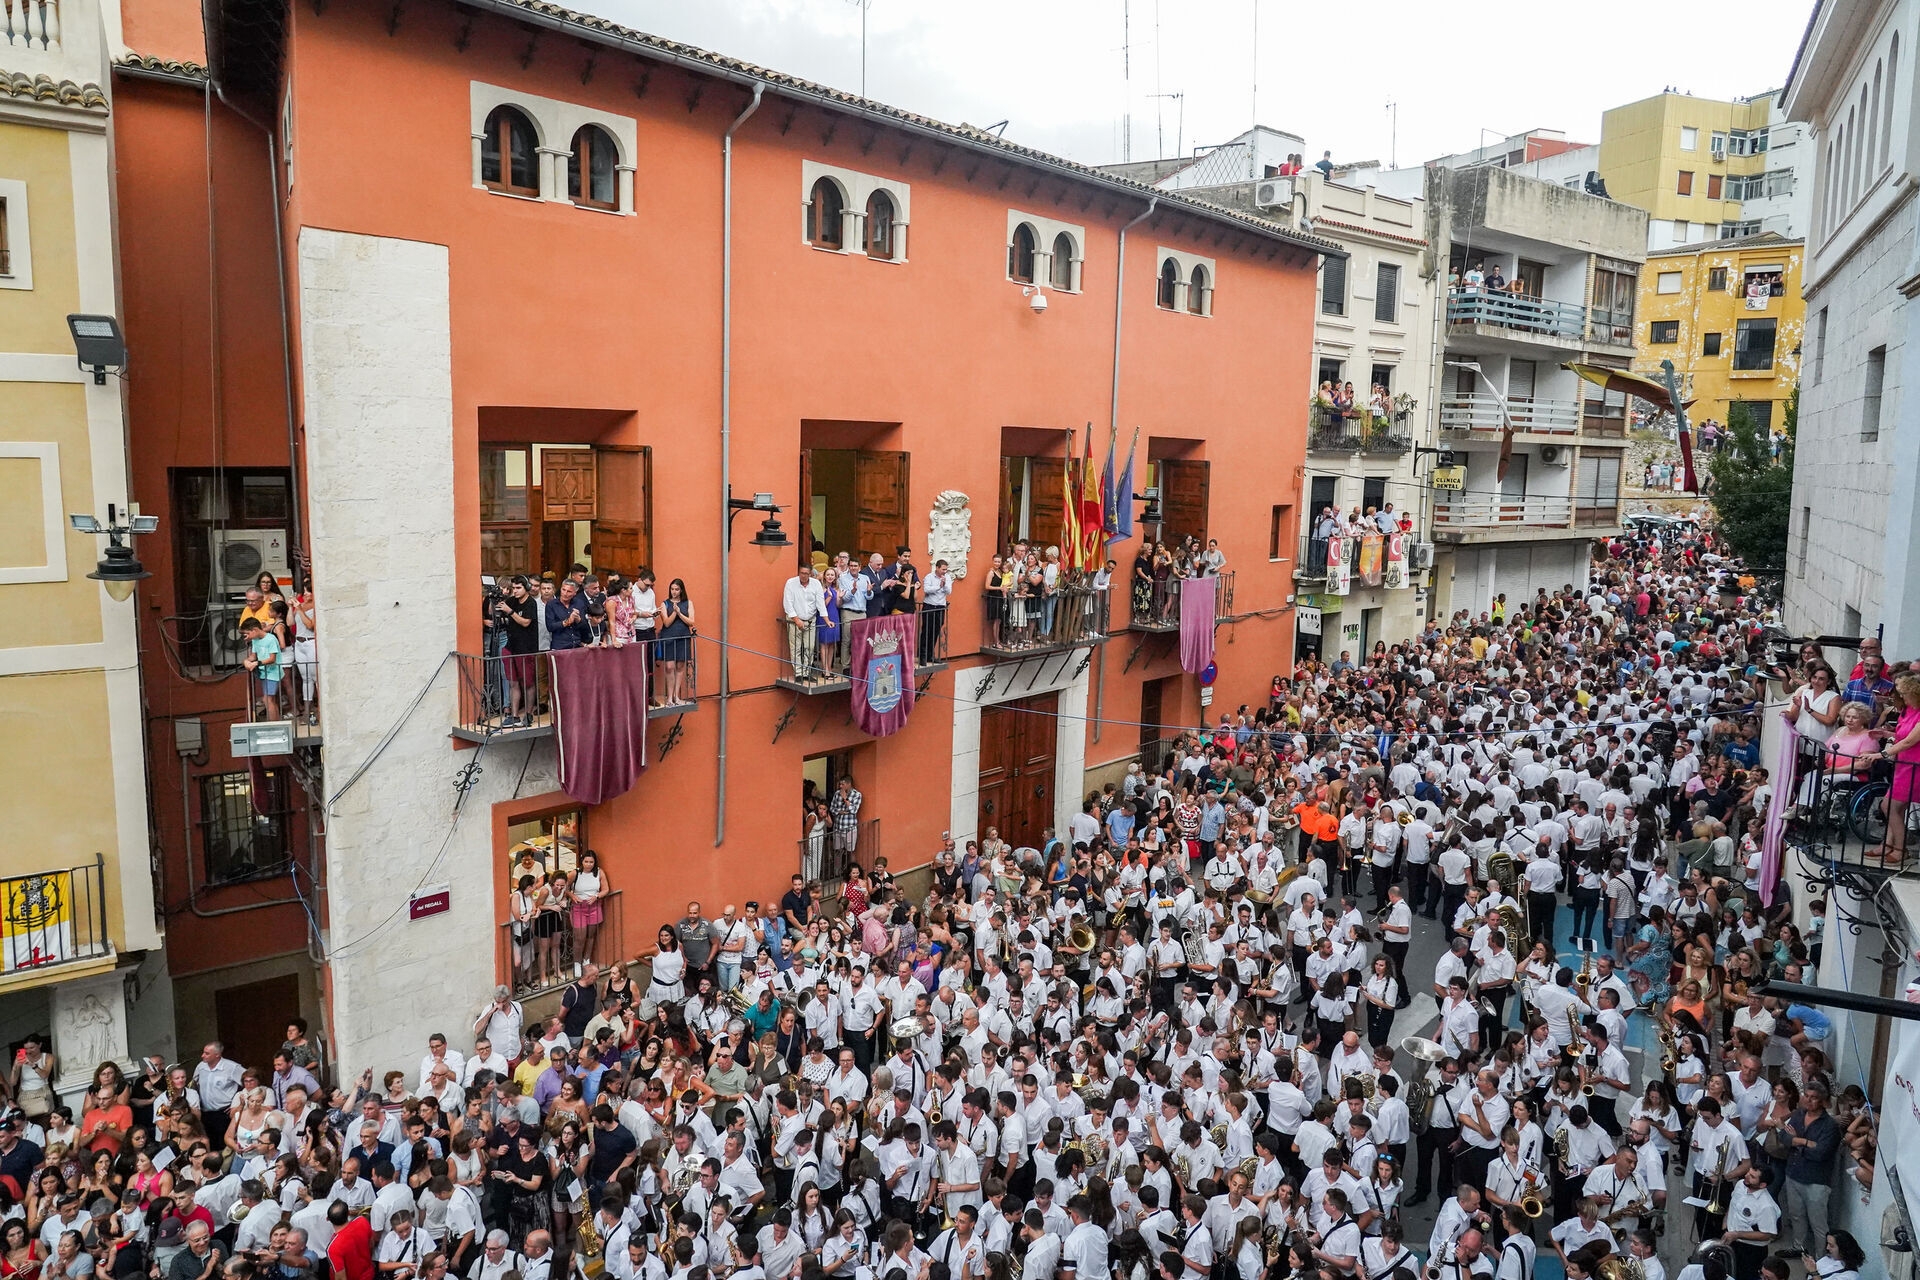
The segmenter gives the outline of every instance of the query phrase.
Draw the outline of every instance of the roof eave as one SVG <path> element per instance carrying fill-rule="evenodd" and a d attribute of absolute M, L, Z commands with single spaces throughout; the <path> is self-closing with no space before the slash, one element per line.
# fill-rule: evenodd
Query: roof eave
<path fill-rule="evenodd" d="M 457 0 L 467 6 L 625 50 L 642 57 L 746 87 L 764 86 L 767 92 L 830 111 L 853 114 L 878 125 L 1009 162 L 1043 168 L 1066 179 L 1141 201 L 1158 197 L 1163 207 L 1169 205 L 1312 255 L 1341 258 L 1349 256 L 1339 246 L 1275 224 L 1110 175 L 1031 148 L 1020 149 L 866 104 L 864 100 L 837 97 L 821 88 L 752 72 L 749 68 L 694 56 L 675 48 L 631 38 L 625 31 L 583 22 L 567 11 L 549 12 L 510 0 Z"/>

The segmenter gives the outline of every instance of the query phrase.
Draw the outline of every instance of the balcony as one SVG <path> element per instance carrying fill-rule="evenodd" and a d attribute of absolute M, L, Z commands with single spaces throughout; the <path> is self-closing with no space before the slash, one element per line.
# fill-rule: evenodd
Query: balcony
<path fill-rule="evenodd" d="M 1630 351 L 1634 348 L 1633 329 L 1634 316 L 1631 310 L 1611 310 L 1595 307 L 1591 312 L 1588 329 L 1588 341 L 1594 345 L 1620 347 Z"/>
<path fill-rule="evenodd" d="M 1329 562 L 1328 558 L 1329 540 L 1303 535 L 1300 540 L 1299 556 L 1294 573 L 1295 582 L 1323 583 L 1328 577 Z M 1343 558 L 1350 573 L 1357 572 L 1360 548 L 1358 539 L 1346 539 L 1344 545 Z"/>
<path fill-rule="evenodd" d="M 547 652 L 535 654 L 486 656 L 456 653 L 457 707 L 451 736 L 471 742 L 529 739 L 552 736 L 552 658 Z M 692 639 L 639 641 L 647 648 L 650 686 L 649 720 L 684 714 L 697 709 L 697 646 Z M 655 701 L 670 693 L 675 695 L 672 701 Z M 670 672 L 669 655 L 677 664 Z"/>
<path fill-rule="evenodd" d="M 856 859 L 870 866 L 878 856 L 883 856 L 881 844 L 881 819 L 875 818 L 860 822 L 853 847 L 849 849 L 836 847 L 830 826 L 809 833 L 798 841 L 798 872 L 815 891 L 818 902 L 837 896 L 839 887 L 845 883 L 850 864 Z M 822 889 L 830 890 L 827 894 L 820 893 Z"/>
<path fill-rule="evenodd" d="M 1580 427 L 1580 407 L 1573 401 L 1520 398 L 1510 398 L 1506 405 L 1517 433 L 1565 435 L 1575 433 Z M 1473 393 L 1442 400 L 1440 408 L 1441 430 L 1497 436 L 1505 427 L 1498 396 L 1488 393 Z"/>
<path fill-rule="evenodd" d="M 1110 591 L 1077 584 L 1057 589 L 1052 595 L 1037 596 L 984 591 L 982 652 L 998 658 L 1022 658 L 1099 643 L 1109 636 Z"/>
<path fill-rule="evenodd" d="M 1136 632 L 1157 633 L 1178 633 L 1181 620 L 1180 593 L 1184 580 L 1172 578 L 1154 585 L 1148 596 L 1145 609 L 1139 608 L 1141 601 L 1135 600 L 1131 612 L 1130 628 Z M 1216 575 L 1215 624 L 1232 617 L 1236 574 L 1230 571 Z"/>
<path fill-rule="evenodd" d="M 1527 341 L 1543 341 L 1576 346 L 1587 330 L 1587 309 L 1582 305 L 1544 300 L 1498 291 L 1462 287 L 1449 291 L 1446 322 L 1453 327 L 1476 327 Z"/>
<path fill-rule="evenodd" d="M 808 639 L 808 652 L 802 656 L 795 648 L 803 630 L 783 617 L 779 621 L 782 650 L 780 671 L 772 682 L 778 687 L 809 695 L 841 692 L 851 688 L 850 663 L 852 655 L 846 626 L 841 627 L 836 641 L 820 642 L 817 625 Z M 948 610 L 945 606 L 918 610 L 919 620 L 918 651 L 915 658 L 916 672 L 945 669 L 949 654 Z M 804 669 L 796 669 L 796 657 L 805 663 Z"/>
<path fill-rule="evenodd" d="M 44 972 L 63 979 L 111 969 L 115 961 L 115 950 L 109 933 L 104 882 L 104 856 L 96 854 L 91 864 L 0 879 L 0 910 L 8 928 L 0 952 L 0 986 L 30 985 Z"/>
<path fill-rule="evenodd" d="M 520 926 L 528 935 L 517 941 L 515 922 L 508 920 L 499 924 L 499 972 L 509 977 L 517 999 L 559 990 L 575 980 L 574 962 L 592 960 L 604 969 L 623 964 L 630 951 L 624 945 L 624 918 L 622 892 L 616 888 L 600 899 L 602 918 L 593 935 L 592 945 L 576 953 L 576 930 L 569 926 L 561 929 L 544 939 L 530 932 L 530 926 Z M 571 862 L 562 862 L 561 869 L 572 871 Z"/>
<path fill-rule="evenodd" d="M 1508 540 L 1523 540 L 1540 534 L 1542 530 L 1563 531 L 1573 528 L 1572 499 L 1565 497 L 1523 497 L 1439 503 L 1434 507 L 1433 528 L 1437 540 L 1459 542 L 1473 540 L 1492 540 L 1489 535 L 1505 535 Z"/>

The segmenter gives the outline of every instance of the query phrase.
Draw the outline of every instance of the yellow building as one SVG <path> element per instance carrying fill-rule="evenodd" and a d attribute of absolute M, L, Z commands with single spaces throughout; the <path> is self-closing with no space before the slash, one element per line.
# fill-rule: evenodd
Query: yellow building
<path fill-rule="evenodd" d="M 1689 418 L 1696 424 L 1712 419 L 1725 424 L 1732 404 L 1743 403 L 1761 426 L 1779 425 L 1784 403 L 1798 377 L 1805 322 L 1801 283 L 1804 242 L 1768 233 L 1736 240 L 1712 241 L 1649 253 L 1640 275 L 1633 371 L 1658 377 L 1662 360 L 1672 360 L 1686 396 L 1695 400 Z"/>
<path fill-rule="evenodd" d="M 108 40 L 93 0 L 62 0 L 62 4 L 14 6 L 34 37 L 0 45 L 0 831 L 0 1051 L 9 1051 L 29 1034 L 48 1036 L 57 1059 L 54 1092 L 76 1099 L 104 1058 L 130 1063 L 129 1039 L 139 1052 L 170 1052 L 172 1020 L 151 867 L 136 631 L 137 598 L 117 600 L 88 576 L 104 554 L 106 538 L 74 529 L 68 514 L 124 514 L 128 484 L 121 381 L 81 370 L 68 316 L 115 313 L 117 281 L 110 188 Z"/>
<path fill-rule="evenodd" d="M 1652 251 L 1718 238 L 1737 238 L 1769 231 L 1788 236 L 1805 236 L 1812 156 L 1800 125 L 1783 118 L 1774 91 L 1731 102 L 1667 92 L 1604 112 L 1596 166 L 1612 199 L 1644 209 L 1649 214 L 1648 249 Z"/>

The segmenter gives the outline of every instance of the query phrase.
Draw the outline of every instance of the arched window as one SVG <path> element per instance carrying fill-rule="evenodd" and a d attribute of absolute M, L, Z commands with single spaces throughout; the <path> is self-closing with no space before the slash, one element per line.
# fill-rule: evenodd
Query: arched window
<path fill-rule="evenodd" d="M 617 153 L 613 138 L 598 126 L 588 125 L 578 130 L 574 136 L 568 162 L 568 195 L 576 203 L 604 209 L 615 208 L 618 202 L 616 173 Z"/>
<path fill-rule="evenodd" d="M 1883 66 L 1876 62 L 1872 88 L 1871 106 L 1867 119 L 1866 162 L 1869 179 L 1878 171 L 1878 152 L 1877 141 L 1879 137 L 1880 107 Z"/>
<path fill-rule="evenodd" d="M 1210 281 L 1205 265 L 1196 265 L 1192 271 L 1187 302 L 1189 313 L 1196 315 L 1204 315 L 1209 313 L 1211 292 Z"/>
<path fill-rule="evenodd" d="M 1860 145 L 1858 113 L 1864 108 L 1849 108 L 1846 134 L 1847 148 L 1845 160 L 1845 187 L 1844 192 L 1845 206 L 1850 210 L 1857 201 L 1858 191 L 1858 173 Z"/>
<path fill-rule="evenodd" d="M 1897 85 L 1899 46 L 1898 34 L 1894 33 L 1891 43 L 1887 63 L 1887 74 L 1883 107 L 1884 114 L 1880 142 L 1879 164 L 1884 168 L 1888 164 L 1894 121 L 1894 107 Z"/>
<path fill-rule="evenodd" d="M 844 200 L 838 185 L 828 178 L 820 178 L 813 186 L 809 199 L 808 239 L 814 246 L 836 250 L 843 248 L 843 222 Z"/>
<path fill-rule="evenodd" d="M 1033 283 L 1035 279 L 1037 248 L 1036 234 L 1030 225 L 1022 223 L 1015 228 L 1009 249 L 1008 272 L 1011 279 L 1025 283 Z"/>
<path fill-rule="evenodd" d="M 517 108 L 503 105 L 493 109 L 486 119 L 481 149 L 481 175 L 483 183 L 491 189 L 517 195 L 540 196 L 538 166 L 538 136 L 530 119 Z"/>
<path fill-rule="evenodd" d="M 866 252 L 868 257 L 890 260 L 896 256 L 895 243 L 895 207 L 891 198 L 883 191 L 875 191 L 869 198 L 866 209 Z"/>
<path fill-rule="evenodd" d="M 1062 232 L 1057 234 L 1052 244 L 1049 278 L 1051 286 L 1057 290 L 1070 291 L 1075 287 L 1074 279 L 1076 250 L 1075 241 L 1069 233 Z"/>
<path fill-rule="evenodd" d="M 1180 275 L 1178 266 L 1174 259 L 1168 258 L 1163 263 L 1158 280 L 1157 305 L 1165 309 L 1177 309 L 1177 299 L 1180 282 Z"/>

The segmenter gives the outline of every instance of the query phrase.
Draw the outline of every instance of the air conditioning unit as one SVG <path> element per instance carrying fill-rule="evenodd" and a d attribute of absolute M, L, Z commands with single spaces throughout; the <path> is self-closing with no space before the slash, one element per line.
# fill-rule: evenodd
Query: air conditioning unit
<path fill-rule="evenodd" d="M 1538 458 L 1543 464 L 1551 466 L 1569 466 L 1570 460 L 1567 447 L 1560 445 L 1542 445 L 1538 451 Z"/>
<path fill-rule="evenodd" d="M 260 572 L 271 572 L 277 580 L 290 578 L 286 530 L 282 529 L 215 529 L 209 531 L 210 564 L 209 599 L 213 603 L 240 598 L 255 585 Z"/>
<path fill-rule="evenodd" d="M 214 669 L 224 671 L 241 667 L 251 648 L 239 628 L 239 619 L 244 606 L 222 606 L 217 604 L 208 610 L 205 622 L 209 659 Z"/>
<path fill-rule="evenodd" d="M 1710 153 L 1713 159 L 1717 161 L 1724 161 L 1726 157 L 1726 147 L 1724 142 L 1719 140 L 1714 140 L 1710 145 Z"/>
<path fill-rule="evenodd" d="M 1294 180 L 1290 177 L 1261 180 L 1256 184 L 1255 195 L 1255 206 L 1265 209 L 1290 207 L 1294 197 Z"/>
<path fill-rule="evenodd" d="M 1435 555 L 1435 545 L 1430 542 L 1416 542 L 1410 546 L 1409 565 L 1413 571 L 1429 570 L 1433 567 Z"/>

